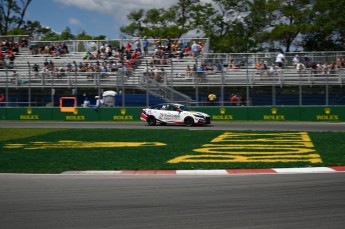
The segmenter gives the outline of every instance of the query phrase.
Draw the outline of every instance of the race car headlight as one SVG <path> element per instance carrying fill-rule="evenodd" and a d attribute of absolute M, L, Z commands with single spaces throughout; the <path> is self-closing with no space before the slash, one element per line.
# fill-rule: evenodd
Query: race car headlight
<path fill-rule="evenodd" d="M 203 115 L 199 114 L 194 114 L 195 117 L 202 118 L 204 119 L 205 117 Z"/>

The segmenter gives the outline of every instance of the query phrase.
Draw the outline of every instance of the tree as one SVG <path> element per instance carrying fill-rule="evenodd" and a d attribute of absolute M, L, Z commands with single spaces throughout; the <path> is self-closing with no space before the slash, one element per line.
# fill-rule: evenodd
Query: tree
<path fill-rule="evenodd" d="M 174 14 L 172 10 L 168 11 L 162 8 L 158 9 L 151 9 L 145 12 L 143 9 L 136 11 L 131 12 L 127 17 L 132 22 L 127 26 L 120 27 L 120 31 L 133 37 L 142 37 L 161 38 L 165 38 L 168 36 L 176 37 L 180 37 L 186 31 L 182 29 L 177 25 L 171 22 L 174 20 Z"/>
<path fill-rule="evenodd" d="M 244 19 L 248 36 L 250 41 L 251 41 L 247 51 L 262 51 L 268 48 L 272 42 L 267 38 L 270 38 L 267 32 L 271 30 L 272 25 L 272 21 L 276 19 L 271 13 L 272 7 L 267 0 L 255 0 L 249 3 L 248 2 L 249 7 L 248 14 Z"/>
<path fill-rule="evenodd" d="M 49 28 L 45 28 L 42 33 L 43 34 L 41 38 L 42 41 L 56 41 L 60 40 L 60 36 Z"/>
<path fill-rule="evenodd" d="M 29 21 L 26 21 L 22 28 L 26 35 L 33 36 L 40 36 L 44 30 L 41 25 L 40 22 L 36 21 L 32 22 L 34 21 L 27 20 Z"/>
<path fill-rule="evenodd" d="M 62 30 L 62 33 L 60 35 L 60 39 L 63 40 L 70 40 L 75 39 L 75 37 L 71 32 L 71 31 L 70 27 L 67 26 L 63 32 Z"/>
<path fill-rule="evenodd" d="M 120 29 L 121 32 L 127 34 L 131 36 L 139 36 L 143 34 L 140 34 L 141 26 L 141 22 L 143 19 L 145 12 L 143 9 L 140 9 L 136 11 L 132 11 L 128 16 L 127 14 L 127 19 L 132 22 L 130 24 L 126 26 L 122 26 Z"/>
<path fill-rule="evenodd" d="M 18 1 L 12 0 L 1 0 L 0 3 L 0 34 L 4 35 L 8 34 L 9 31 L 15 29 L 19 29 L 25 24 L 24 19 L 25 14 L 28 7 L 32 0 L 22 0 Z"/>
<path fill-rule="evenodd" d="M 127 17 L 130 21 L 129 25 L 120 27 L 120 31 L 131 36 L 138 37 L 142 37 L 144 36 L 154 38 L 166 38 L 167 36 L 176 37 L 180 37 L 188 32 L 199 28 L 200 24 L 196 23 L 196 18 L 200 18 L 201 13 L 203 8 L 200 0 L 179 0 L 177 4 L 173 5 L 167 9 L 162 8 L 156 9 L 157 8 L 150 9 L 146 11 L 142 9 L 137 10 L 130 13 Z M 203 25 L 207 24 L 207 19 L 203 24 Z"/>
<path fill-rule="evenodd" d="M 345 9 L 345 0 L 316 0 L 312 10 L 310 23 L 309 24 L 308 30 L 302 43 L 302 47 L 306 50 L 312 51 L 313 50 L 336 51 L 345 50 L 345 19 L 342 15 Z"/>
<path fill-rule="evenodd" d="M 269 48 L 278 49 L 285 49 L 286 52 L 289 52 L 292 46 L 298 46 L 299 42 L 297 39 L 306 32 L 309 25 L 310 14 L 312 6 L 312 0 L 266 0 L 268 1 L 258 0 L 252 6 L 250 17 L 252 25 L 260 26 L 260 30 L 257 31 L 258 39 L 262 42 L 269 46 Z M 262 15 L 262 21 L 258 16 Z M 260 4 L 260 8 L 256 6 Z"/>
<path fill-rule="evenodd" d="M 210 32 L 205 32 L 210 34 L 211 41 L 211 45 L 212 49 L 216 52 L 246 52 L 249 50 L 252 43 L 251 39 L 250 30 L 249 30 L 245 20 L 248 14 L 248 10 L 250 6 L 250 1 L 244 0 L 240 1 L 234 0 L 214 0 L 215 6 L 213 15 L 209 17 L 209 24 Z"/>

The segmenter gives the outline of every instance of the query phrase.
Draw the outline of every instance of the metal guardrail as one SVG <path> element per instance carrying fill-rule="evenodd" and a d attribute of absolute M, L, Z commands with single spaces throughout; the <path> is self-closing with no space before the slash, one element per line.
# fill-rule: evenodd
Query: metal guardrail
<path fill-rule="evenodd" d="M 193 100 L 188 96 L 170 87 L 163 83 L 158 82 L 155 80 L 143 75 L 140 80 L 139 83 L 139 87 L 144 90 L 148 93 L 164 99 L 167 101 L 172 102 L 176 102 L 185 104 L 189 104 L 193 102 Z"/>

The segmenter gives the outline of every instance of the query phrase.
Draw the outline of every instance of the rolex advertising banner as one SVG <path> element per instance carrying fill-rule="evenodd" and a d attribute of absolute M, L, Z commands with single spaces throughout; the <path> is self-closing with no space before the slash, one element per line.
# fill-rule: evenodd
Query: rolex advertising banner
<path fill-rule="evenodd" d="M 50 108 L 34 108 L 28 107 L 26 108 L 0 108 L 2 110 L 4 109 L 5 113 L 5 120 L 12 120 L 31 121 L 37 121 L 52 120 L 52 111 L 54 111 Z"/>
<path fill-rule="evenodd" d="M 60 108 L 53 109 L 52 120 L 73 121 L 99 121 L 99 115 L 97 110 L 93 108 L 80 108 L 78 107 L 73 110 L 74 111 L 68 112 L 62 112 Z"/>
<path fill-rule="evenodd" d="M 212 121 L 244 121 L 248 120 L 248 108 L 246 107 L 211 107 L 213 108 L 207 107 L 201 107 L 195 108 L 193 107 L 190 109 L 206 113 L 210 115 Z"/>
<path fill-rule="evenodd" d="M 248 120 L 263 121 L 295 121 L 299 120 L 299 108 L 294 107 L 296 108 L 290 107 L 292 108 L 286 107 L 253 107 L 249 109 L 248 114 Z"/>
<path fill-rule="evenodd" d="M 240 107 L 192 107 L 193 110 L 203 112 L 209 114 L 213 122 L 222 121 L 296 121 L 310 121 L 321 122 L 328 121 L 341 122 L 345 121 L 345 106 L 304 106 L 288 107 L 284 106 L 264 107 L 250 107 L 242 106 Z M 68 111 L 63 111 L 59 108 L 55 107 L 56 108 L 24 108 L 0 107 L 0 114 L 1 120 L 37 121 L 43 121 L 47 120 L 58 121 L 112 121 L 116 122 L 133 121 L 139 121 L 142 108 L 134 107 L 89 108 L 75 107 L 75 109 Z"/>
<path fill-rule="evenodd" d="M 120 107 L 117 107 L 113 108 L 104 108 L 100 109 L 99 114 L 99 119 L 102 121 L 118 121 L 116 122 L 123 121 L 136 121 L 140 120 L 140 116 L 142 109 L 143 108 L 132 108 Z"/>
<path fill-rule="evenodd" d="M 345 121 L 345 107 L 335 106 L 326 106 L 322 107 L 301 107 L 300 110 L 300 120 L 303 121 Z"/>

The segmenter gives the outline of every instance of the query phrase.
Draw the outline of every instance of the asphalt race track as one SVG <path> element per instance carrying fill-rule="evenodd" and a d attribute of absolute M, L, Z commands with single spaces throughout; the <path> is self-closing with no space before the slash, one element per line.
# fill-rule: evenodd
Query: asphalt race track
<path fill-rule="evenodd" d="M 233 228 L 250 229 L 254 228 L 263 229 L 318 228 L 316 229 L 345 228 L 345 172 L 336 173 L 276 174 L 236 175 L 174 175 L 80 175 L 66 174 L 50 175 L 16 174 L 0 174 L 0 228 L 26 229 L 30 228 L 41 229 L 96 229 L 100 228 L 133 229 L 141 228 L 148 229 L 228 229 Z M 344 123 L 266 123 L 261 122 L 235 123 L 216 123 L 206 127 L 191 127 L 203 129 L 248 130 L 282 130 L 305 131 L 344 131 L 345 127 Z M 173 126 L 158 126 L 150 127 L 141 122 L 129 123 L 91 123 L 39 122 L 0 122 L 2 128 L 29 128 L 33 127 L 87 128 L 188 128 Z"/>
<path fill-rule="evenodd" d="M 30 228 L 41 229 L 91 229 L 100 228 L 133 229 L 141 228 L 154 229 L 216 229 L 239 228 L 277 229 L 306 228 L 331 229 L 343 228 L 345 224 L 345 173 L 324 174 L 273 175 L 200 176 L 135 176 L 131 175 L 111 176 L 39 175 L 26 175 L 0 174 L 0 228 L 26 229 Z"/>
<path fill-rule="evenodd" d="M 345 132 L 345 122 L 214 122 L 210 125 L 204 127 L 202 126 L 191 127 L 179 126 L 167 125 L 169 126 L 162 126 L 158 125 L 154 126 L 149 126 L 144 122 L 49 122 L 43 122 L 0 122 L 2 128 L 125 128 L 134 129 L 138 128 L 163 129 L 171 128 L 176 129 L 187 128 L 191 128 L 203 130 L 205 129 L 222 130 L 261 130 L 294 131 L 338 131 Z"/>

